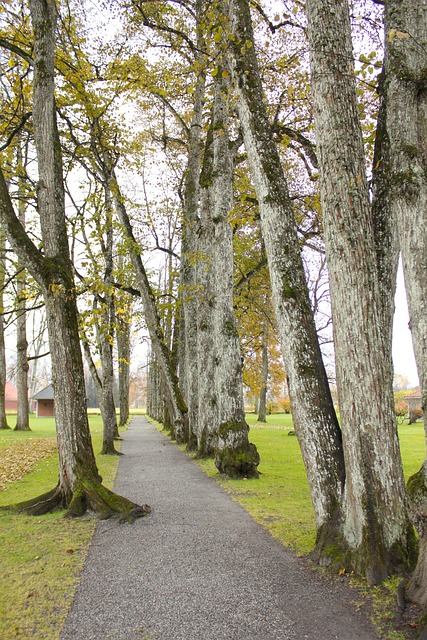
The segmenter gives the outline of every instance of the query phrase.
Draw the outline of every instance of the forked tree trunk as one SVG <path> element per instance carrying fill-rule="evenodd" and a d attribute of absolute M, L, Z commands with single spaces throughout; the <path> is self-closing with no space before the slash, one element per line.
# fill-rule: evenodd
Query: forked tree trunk
<path fill-rule="evenodd" d="M 44 513 L 58 507 L 67 508 L 70 515 L 80 515 L 90 508 L 104 518 L 119 512 L 129 519 L 148 513 L 149 507 L 140 507 L 103 487 L 97 470 L 90 437 L 86 405 L 83 365 L 80 348 L 75 287 L 66 231 L 61 149 L 57 130 L 54 96 L 54 39 L 56 19 L 56 4 L 50 0 L 31 0 L 30 9 L 34 32 L 34 97 L 33 108 L 34 130 L 38 161 L 39 177 L 37 196 L 43 243 L 44 255 L 35 247 L 15 215 L 4 178 L 0 171 L 0 206 L 1 220 L 7 231 L 11 243 L 19 258 L 25 261 L 34 278 L 39 282 L 45 299 L 52 367 L 52 377 L 55 394 L 56 421 L 59 463 L 59 481 L 56 488 L 44 495 L 11 508 L 21 509 L 34 514 Z"/>
<path fill-rule="evenodd" d="M 386 113 L 386 129 L 390 149 L 389 185 L 392 219 L 400 245 L 403 265 L 414 351 L 421 388 L 423 409 L 427 413 L 427 318 L 425 306 L 427 297 L 427 62 L 426 54 L 427 40 L 427 5 L 425 1 L 415 0 L 389 0 L 385 6 L 386 23 L 385 34 L 386 48 L 384 90 L 383 100 Z M 419 472 L 409 479 L 408 488 L 412 518 L 420 538 L 420 546 L 417 565 L 409 584 L 408 594 L 410 598 L 421 606 L 427 608 L 427 458 Z"/>
<path fill-rule="evenodd" d="M 381 301 L 371 206 L 365 171 L 365 162 L 361 128 L 358 115 L 348 3 L 341 0 L 306 0 L 310 46 L 312 85 L 317 145 L 320 167 L 320 181 L 326 253 L 329 272 L 335 347 L 337 381 L 346 469 L 345 508 L 342 525 L 343 545 L 352 567 L 359 573 L 365 574 L 370 583 L 377 583 L 391 573 L 408 568 L 411 561 L 413 534 L 406 508 L 405 491 L 394 412 L 392 385 L 392 366 L 389 336 L 383 333 Z M 370 401 L 366 403 L 366 389 L 370 389 Z"/>
<path fill-rule="evenodd" d="M 268 260 L 276 318 L 289 384 L 295 430 L 300 444 L 309 482 L 316 520 L 318 549 L 322 550 L 326 542 L 336 542 L 340 534 L 335 521 L 339 515 L 345 475 L 340 430 L 334 409 L 318 343 L 305 277 L 291 200 L 280 160 L 268 120 L 259 70 L 256 57 L 248 0 L 229 0 L 230 27 L 233 39 L 229 44 L 232 55 L 232 70 L 237 98 L 237 104 L 245 145 L 260 208 L 261 226 Z"/>

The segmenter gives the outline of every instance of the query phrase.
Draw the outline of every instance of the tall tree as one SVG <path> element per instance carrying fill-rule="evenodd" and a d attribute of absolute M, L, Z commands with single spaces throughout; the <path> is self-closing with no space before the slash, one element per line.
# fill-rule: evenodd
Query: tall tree
<path fill-rule="evenodd" d="M 324 236 L 329 273 L 334 332 L 337 380 L 346 470 L 346 483 L 342 526 L 343 544 L 351 555 L 351 564 L 357 571 L 365 573 L 370 583 L 380 582 L 390 573 L 410 565 L 413 536 L 406 509 L 404 482 L 393 406 L 391 350 L 388 335 L 383 332 L 380 292 L 372 213 L 365 167 L 365 160 L 354 76 L 352 43 L 348 2 L 340 0 L 306 0 L 310 46 L 312 88 L 324 227 Z M 366 403 L 365 388 L 372 390 L 370 403 Z"/>
<path fill-rule="evenodd" d="M 246 0 L 230 0 L 228 4 L 230 40 L 229 46 L 232 59 L 232 71 L 237 99 L 237 106 L 247 155 L 253 178 L 260 210 L 261 226 L 268 261 L 277 326 L 288 376 L 295 429 L 299 440 L 310 486 L 317 527 L 317 548 L 321 554 L 326 542 L 336 544 L 340 535 L 335 523 L 340 510 L 345 473 L 340 430 L 333 405 L 319 347 L 305 278 L 292 202 L 271 127 L 268 120 L 259 68 L 256 56 L 249 4 Z"/>
<path fill-rule="evenodd" d="M 79 339 L 75 288 L 66 230 L 62 160 L 56 121 L 54 90 L 54 61 L 56 6 L 52 0 L 31 0 L 30 7 L 34 36 L 33 122 L 38 162 L 38 206 L 43 244 L 43 254 L 33 243 L 16 217 L 2 172 L 0 172 L 0 207 L 1 219 L 15 252 L 26 264 L 41 287 L 45 298 L 54 385 L 59 463 L 59 480 L 56 488 L 44 495 L 16 506 L 31 513 L 43 513 L 58 507 L 66 507 L 71 515 L 80 515 L 90 508 L 105 518 L 119 512 L 130 518 L 146 514 L 149 510 L 147 506 L 140 507 L 125 498 L 116 495 L 102 486 L 94 458 L 87 416 L 83 367 Z"/>
<path fill-rule="evenodd" d="M 424 414 L 427 410 L 427 322 L 425 310 L 427 287 L 425 276 L 427 265 L 427 89 L 426 81 L 427 9 L 426 2 L 389 0 L 385 5 L 385 47 L 386 51 L 382 86 L 381 105 L 384 115 L 384 127 L 383 136 L 387 142 L 387 151 L 380 160 L 387 174 L 388 209 L 402 257 L 414 351 L 420 382 Z M 427 520 L 426 516 L 427 494 L 427 458 L 419 472 L 409 479 L 408 486 L 412 516 L 420 539 L 418 562 L 409 584 L 409 596 L 423 607 L 427 607 Z"/>

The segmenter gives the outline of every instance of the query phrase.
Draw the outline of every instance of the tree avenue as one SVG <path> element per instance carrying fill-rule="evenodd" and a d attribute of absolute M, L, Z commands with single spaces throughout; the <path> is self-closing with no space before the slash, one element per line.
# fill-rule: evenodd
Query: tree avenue
<path fill-rule="evenodd" d="M 427 327 L 424 306 L 427 268 L 426 87 L 427 6 L 425 0 L 388 0 L 384 5 L 385 58 L 378 89 L 379 111 L 363 129 L 360 116 L 368 107 L 356 82 L 349 0 L 306 0 L 305 9 L 292 0 L 293 13 L 270 19 L 268 2 L 251 8 L 249 0 L 116 2 L 121 14 L 120 31 L 100 56 L 85 41 L 84 14 L 69 0 L 68 29 L 60 24 L 54 58 L 55 3 L 51 0 L 30 0 L 34 38 L 33 56 L 20 52 L 34 69 L 32 118 L 38 165 L 37 208 L 41 226 L 42 250 L 37 248 L 16 217 L 4 175 L 0 173 L 1 221 L 15 253 L 41 287 L 45 299 L 55 391 L 60 477 L 57 489 L 27 505 L 29 512 L 40 513 L 61 504 L 77 515 L 90 507 L 104 516 L 117 512 L 137 517 L 149 511 L 103 489 L 96 467 L 88 427 L 78 326 L 77 297 L 65 217 L 62 142 L 70 168 L 80 164 L 90 184 L 80 211 L 80 234 L 90 246 L 85 225 L 97 226 L 98 253 L 92 251 L 93 271 L 104 271 L 95 284 L 82 276 L 82 288 L 94 289 L 95 311 L 104 320 L 97 327 L 104 379 L 99 375 L 86 340 L 83 346 L 110 426 L 105 431 L 104 452 L 114 452 L 115 411 L 112 402 L 113 348 L 120 312 L 128 323 L 131 303 L 115 308 L 114 285 L 141 298 L 152 351 L 148 411 L 199 456 L 213 455 L 219 471 L 232 477 L 258 478 L 259 453 L 250 442 L 243 406 L 241 343 L 238 330 L 256 333 L 264 351 L 257 374 L 262 400 L 260 418 L 264 419 L 268 367 L 269 292 L 289 386 L 293 420 L 308 478 L 318 533 L 313 557 L 318 563 L 350 568 L 374 584 L 395 572 L 407 573 L 416 565 L 417 545 L 411 517 L 420 538 L 419 562 L 407 589 L 410 597 L 427 608 L 427 539 L 426 534 L 427 460 L 405 488 L 394 413 L 391 350 L 394 291 L 399 250 L 403 260 L 416 358 L 426 408 Z M 329 275 L 340 421 L 336 414 L 319 343 L 302 244 L 307 218 Z M 134 178 L 147 201 L 142 165 L 157 162 L 168 157 L 176 202 L 169 219 L 180 233 L 177 247 L 160 247 L 156 216 L 142 207 L 129 185 Z M 251 319 L 235 323 L 237 246 L 253 258 L 244 282 L 268 267 L 268 276 L 250 299 Z M 167 254 L 165 288 L 156 283 L 145 260 L 149 247 L 140 231 L 151 224 L 157 247 Z M 251 227 L 238 219 L 245 198 L 253 201 L 257 219 Z M 132 269 L 131 279 L 114 284 L 115 275 L 125 272 L 116 256 L 118 245 Z M 121 327 L 120 360 L 129 362 L 129 325 Z M 54 61 L 62 75 L 56 87 L 63 130 L 58 133 L 54 94 Z M 134 135 L 122 120 L 129 105 L 141 131 Z M 298 62 L 293 41 L 310 50 L 310 61 Z M 160 168 L 156 168 L 152 198 L 160 198 Z M 308 64 L 311 77 L 311 98 L 308 94 Z M 125 401 L 122 420 L 130 413 Z M 288 66 L 288 76 L 275 74 Z"/>

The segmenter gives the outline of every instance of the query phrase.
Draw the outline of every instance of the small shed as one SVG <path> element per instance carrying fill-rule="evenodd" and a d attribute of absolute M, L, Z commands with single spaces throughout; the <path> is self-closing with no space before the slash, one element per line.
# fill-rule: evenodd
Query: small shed
<path fill-rule="evenodd" d="M 5 407 L 6 411 L 10 411 L 17 412 L 18 403 L 17 390 L 15 386 L 10 382 L 6 382 L 5 387 Z"/>
<path fill-rule="evenodd" d="M 32 400 L 36 401 L 36 417 L 51 417 L 55 415 L 54 410 L 54 394 L 53 385 L 51 384 L 46 387 L 33 396 Z"/>

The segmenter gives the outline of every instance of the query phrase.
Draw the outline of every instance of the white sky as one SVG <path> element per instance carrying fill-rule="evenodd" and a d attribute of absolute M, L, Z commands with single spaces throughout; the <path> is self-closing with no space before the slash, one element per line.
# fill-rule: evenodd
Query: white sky
<path fill-rule="evenodd" d="M 402 267 L 399 263 L 395 301 L 395 313 L 393 331 L 393 356 L 394 370 L 395 374 L 399 374 L 408 377 L 410 386 L 411 387 L 417 386 L 419 383 L 413 350 L 411 333 L 408 325 L 409 319 Z"/>

